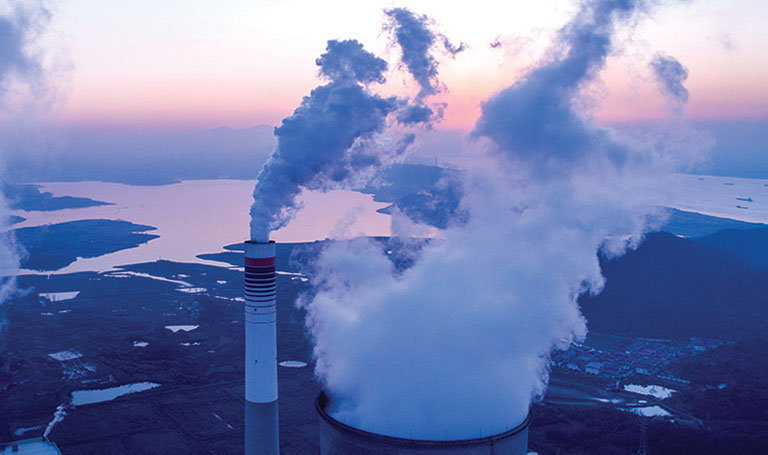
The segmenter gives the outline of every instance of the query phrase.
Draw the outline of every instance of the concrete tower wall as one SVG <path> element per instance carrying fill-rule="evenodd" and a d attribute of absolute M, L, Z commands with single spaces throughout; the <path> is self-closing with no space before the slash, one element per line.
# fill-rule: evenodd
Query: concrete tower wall
<path fill-rule="evenodd" d="M 276 288 L 275 261 L 276 247 L 274 242 L 264 243 L 250 241 L 245 243 L 245 305 L 245 449 L 246 455 L 275 455 L 279 453 L 276 331 Z"/>
<path fill-rule="evenodd" d="M 325 410 L 328 401 L 325 395 L 321 393 L 316 402 L 316 409 L 319 415 L 320 451 L 321 455 L 415 455 L 438 454 L 463 455 L 526 455 L 530 417 L 513 429 L 494 436 L 465 440 L 443 441 L 425 441 L 391 437 L 368 432 L 351 427 L 335 420 Z"/>

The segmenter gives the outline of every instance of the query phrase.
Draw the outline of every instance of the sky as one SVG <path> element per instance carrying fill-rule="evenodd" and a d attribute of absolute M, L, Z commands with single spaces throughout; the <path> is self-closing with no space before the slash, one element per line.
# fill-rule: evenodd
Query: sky
<path fill-rule="evenodd" d="M 61 99 L 46 121 L 63 126 L 198 129 L 278 124 L 317 83 L 316 57 L 323 53 L 327 39 L 357 38 L 371 51 L 393 63 L 399 58 L 382 28 L 383 9 L 400 5 L 430 16 L 452 41 L 466 43 L 469 49 L 453 58 L 443 56 L 440 78 L 446 89 L 441 96 L 449 105 L 444 122 L 437 128 L 469 130 L 479 114 L 480 102 L 516 80 L 535 62 L 553 35 L 576 8 L 576 2 L 563 0 L 446 2 L 421 0 L 408 2 L 294 1 L 229 0 L 217 2 L 198 0 L 100 0 L 62 0 L 53 4 L 52 28 L 42 45 L 62 51 L 69 65 L 61 65 Z M 647 65 L 658 52 L 676 57 L 691 72 L 686 85 L 692 95 L 685 113 L 698 120 L 768 119 L 768 61 L 765 57 L 768 31 L 763 22 L 768 15 L 768 2 L 761 0 L 680 1 L 658 9 L 628 36 L 620 37 L 617 52 L 610 58 L 601 83 L 592 88 L 594 115 L 607 124 L 637 123 L 664 117 L 665 101 L 656 88 Z M 417 90 L 401 68 L 391 64 L 388 90 Z M 498 40 L 503 45 L 493 49 L 489 44 Z"/>

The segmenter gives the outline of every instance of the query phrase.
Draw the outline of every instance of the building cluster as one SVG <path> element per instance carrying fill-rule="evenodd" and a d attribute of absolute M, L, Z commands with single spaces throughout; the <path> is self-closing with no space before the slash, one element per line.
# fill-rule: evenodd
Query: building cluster
<path fill-rule="evenodd" d="M 684 381 L 674 377 L 668 367 L 675 359 L 685 356 L 690 356 L 720 346 L 725 343 L 720 340 L 693 338 L 686 344 L 677 341 L 644 339 L 630 340 L 628 344 L 622 344 L 611 350 L 600 350 L 584 345 L 573 343 L 568 351 L 559 351 L 552 356 L 551 361 L 554 367 L 590 374 L 616 380 L 622 379 L 637 374 L 660 377 L 675 381 Z"/>

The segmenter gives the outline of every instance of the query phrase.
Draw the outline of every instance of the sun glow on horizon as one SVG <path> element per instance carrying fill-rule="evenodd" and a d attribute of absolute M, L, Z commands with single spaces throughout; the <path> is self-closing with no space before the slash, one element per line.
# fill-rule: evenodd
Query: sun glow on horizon
<path fill-rule="evenodd" d="M 201 1 L 170 0 L 161 4 L 145 0 L 124 4 L 72 0 L 58 5 L 56 27 L 65 35 L 74 66 L 71 92 L 60 108 L 54 121 L 66 125 L 118 125 L 208 128 L 223 126 L 242 128 L 261 124 L 278 125 L 318 83 L 314 59 L 322 53 L 327 39 L 357 38 L 370 50 L 390 62 L 388 90 L 407 88 L 413 83 L 396 63 L 397 55 L 381 28 L 383 9 L 394 5 L 390 2 L 355 4 L 318 4 L 298 1 L 253 3 L 241 0 L 223 6 Z M 757 9 L 768 14 L 767 4 L 750 0 L 748 9 L 733 0 L 716 4 L 678 5 L 659 8 L 651 20 L 643 17 L 636 33 L 619 41 L 616 58 L 611 58 L 603 75 L 604 82 L 591 90 L 595 118 L 608 123 L 645 121 L 665 116 L 664 101 L 642 63 L 658 52 L 675 56 L 691 71 L 687 84 L 692 96 L 685 112 L 692 118 L 768 117 L 768 62 L 762 57 L 760 44 L 766 42 L 766 29 L 759 24 Z M 442 56 L 440 79 L 445 90 L 433 100 L 448 103 L 444 121 L 436 128 L 468 130 L 480 114 L 481 101 L 518 80 L 539 57 L 557 29 L 573 11 L 574 3 L 551 0 L 529 4 L 504 4 L 482 0 L 470 6 L 439 4 L 424 0 L 402 5 L 434 18 L 439 30 L 456 43 L 465 42 L 469 48 L 454 58 Z"/>

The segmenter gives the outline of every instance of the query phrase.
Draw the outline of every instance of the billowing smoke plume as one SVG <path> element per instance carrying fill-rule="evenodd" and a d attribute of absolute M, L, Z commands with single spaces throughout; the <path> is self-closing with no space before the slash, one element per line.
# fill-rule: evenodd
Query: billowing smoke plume
<path fill-rule="evenodd" d="M 490 138 L 499 146 L 500 150 L 530 165 L 539 172 L 551 172 L 562 166 L 568 167 L 596 157 L 612 159 L 618 163 L 627 158 L 627 150 L 614 144 L 606 132 L 590 124 L 583 114 L 574 109 L 573 102 L 583 85 L 592 80 L 603 66 L 611 48 L 611 38 L 617 17 L 628 17 L 645 2 L 631 0 L 605 1 L 587 2 L 572 22 L 561 31 L 560 40 L 551 54 L 565 54 L 532 70 L 525 79 L 505 89 L 482 105 L 482 116 L 478 121 L 473 134 Z"/>
<path fill-rule="evenodd" d="M 438 37 L 449 54 L 455 55 L 464 50 L 465 46 L 463 43 L 458 46 L 453 45 L 448 38 L 435 32 L 431 28 L 431 21 L 428 16 L 415 14 L 406 8 L 394 8 L 385 11 L 388 21 L 384 26 L 394 34 L 394 39 L 401 49 L 401 62 L 408 70 L 419 85 L 420 89 L 414 104 L 406 107 L 398 115 L 398 122 L 405 124 L 428 123 L 441 119 L 444 106 L 438 104 L 436 111 L 425 105 L 425 98 L 436 94 L 441 90 L 438 78 L 438 61 L 431 53 Z"/>
<path fill-rule="evenodd" d="M 44 71 L 40 61 L 40 56 L 35 47 L 35 40 L 48 23 L 50 15 L 46 8 L 36 1 L 27 4 L 15 3 L 4 5 L 4 10 L 0 14 L 0 119 L 6 120 L 13 116 L 17 109 L 22 108 L 26 101 L 18 99 L 18 93 L 26 93 L 35 98 L 43 89 Z M 2 306 L 15 291 L 15 279 L 19 265 L 19 256 L 14 237 L 10 231 L 10 211 L 3 195 L 0 190 L 0 330 L 5 320 L 3 316 Z M 2 175 L 0 175 L 0 185 L 2 182 Z"/>
<path fill-rule="evenodd" d="M 4 309 L 3 307 L 5 303 L 14 293 L 16 289 L 16 282 L 15 278 L 18 272 L 19 264 L 19 251 L 16 245 L 15 237 L 10 230 L 11 221 L 10 218 L 10 212 L 4 196 L 0 190 L 0 334 L 5 325 Z"/>
<path fill-rule="evenodd" d="M 429 20 L 427 16 L 419 16 L 405 8 L 396 8 L 385 11 L 385 13 L 391 21 L 388 25 L 394 32 L 395 39 L 401 49 L 402 54 L 401 61 L 408 69 L 420 87 L 419 98 L 423 98 L 438 92 L 438 77 L 437 62 L 430 52 L 436 38 L 434 33 L 429 29 Z"/>
<path fill-rule="evenodd" d="M 51 14 L 40 1 L 10 2 L 0 9 L 0 109 L 3 117 L 7 117 L 20 109 L 25 109 L 29 103 L 38 101 L 47 95 L 47 74 L 41 62 L 42 52 L 36 45 L 36 41 L 46 28 L 50 20 Z"/>
<path fill-rule="evenodd" d="M 375 134 L 384 129 L 387 115 L 398 107 L 395 98 L 383 98 L 368 91 L 366 84 L 384 82 L 385 61 L 364 50 L 362 45 L 355 40 L 339 41 L 328 41 L 327 52 L 315 61 L 320 68 L 320 75 L 330 80 L 328 84 L 317 87 L 301 102 L 300 106 L 275 129 L 277 140 L 276 150 L 261 170 L 253 195 L 254 203 L 251 209 L 251 236 L 254 240 L 267 241 L 270 232 L 286 225 L 297 209 L 295 199 L 303 188 L 325 187 L 332 182 L 342 182 L 361 171 L 380 164 L 381 157 L 372 140 Z M 405 144 L 399 144 L 392 153 L 403 151 Z"/>
<path fill-rule="evenodd" d="M 686 80 L 688 76 L 688 71 L 679 61 L 672 57 L 668 56 L 658 55 L 651 63 L 651 67 L 664 92 L 673 102 L 676 106 L 681 106 L 687 102 L 690 94 L 683 84 Z"/>
<path fill-rule="evenodd" d="M 325 54 L 316 60 L 320 75 L 331 82 L 315 88 L 299 107 L 276 128 L 277 147 L 261 171 L 253 194 L 254 202 L 251 208 L 251 239 L 267 242 L 270 232 L 286 225 L 298 209 L 295 199 L 302 189 L 327 189 L 352 182 L 364 183 L 370 173 L 402 156 L 414 140 L 413 134 L 380 134 L 386 129 L 388 114 L 393 114 L 401 125 L 430 124 L 441 117 L 445 105 L 440 102 L 428 108 L 422 98 L 437 92 L 437 60 L 429 53 L 437 35 L 442 38 L 447 49 L 454 54 L 462 50 L 464 46 L 454 47 L 444 36 L 434 34 L 428 27 L 429 19 L 425 16 L 417 16 L 405 9 L 387 10 L 403 53 L 403 61 L 422 88 L 415 104 L 396 97 L 384 98 L 372 92 L 368 86 L 374 83 L 385 84 L 386 62 L 367 51 L 355 40 L 329 41 Z"/>
<path fill-rule="evenodd" d="M 430 243 L 413 266 L 399 274 L 379 247 L 364 240 L 333 244 L 320 255 L 312 281 L 316 292 L 301 303 L 308 309 L 308 326 L 315 340 L 316 373 L 331 396 L 331 414 L 344 423 L 373 432 L 415 439 L 463 439 L 499 433 L 524 421 L 531 401 L 544 393 L 548 379 L 548 361 L 550 353 L 586 336 L 586 324 L 576 301 L 582 294 L 600 292 L 604 282 L 597 256 L 601 253 L 614 256 L 639 243 L 651 217 L 648 189 L 657 187 L 668 162 L 659 150 L 630 148 L 577 109 L 583 88 L 597 77 L 612 49 L 612 38 L 617 24 L 630 22 L 647 3 L 629 0 L 585 1 L 574 19 L 560 31 L 549 56 L 522 79 L 485 102 L 473 135 L 488 153 L 487 163 L 468 172 L 461 206 L 470 216 L 465 224 L 447 228 L 444 239 Z"/>

